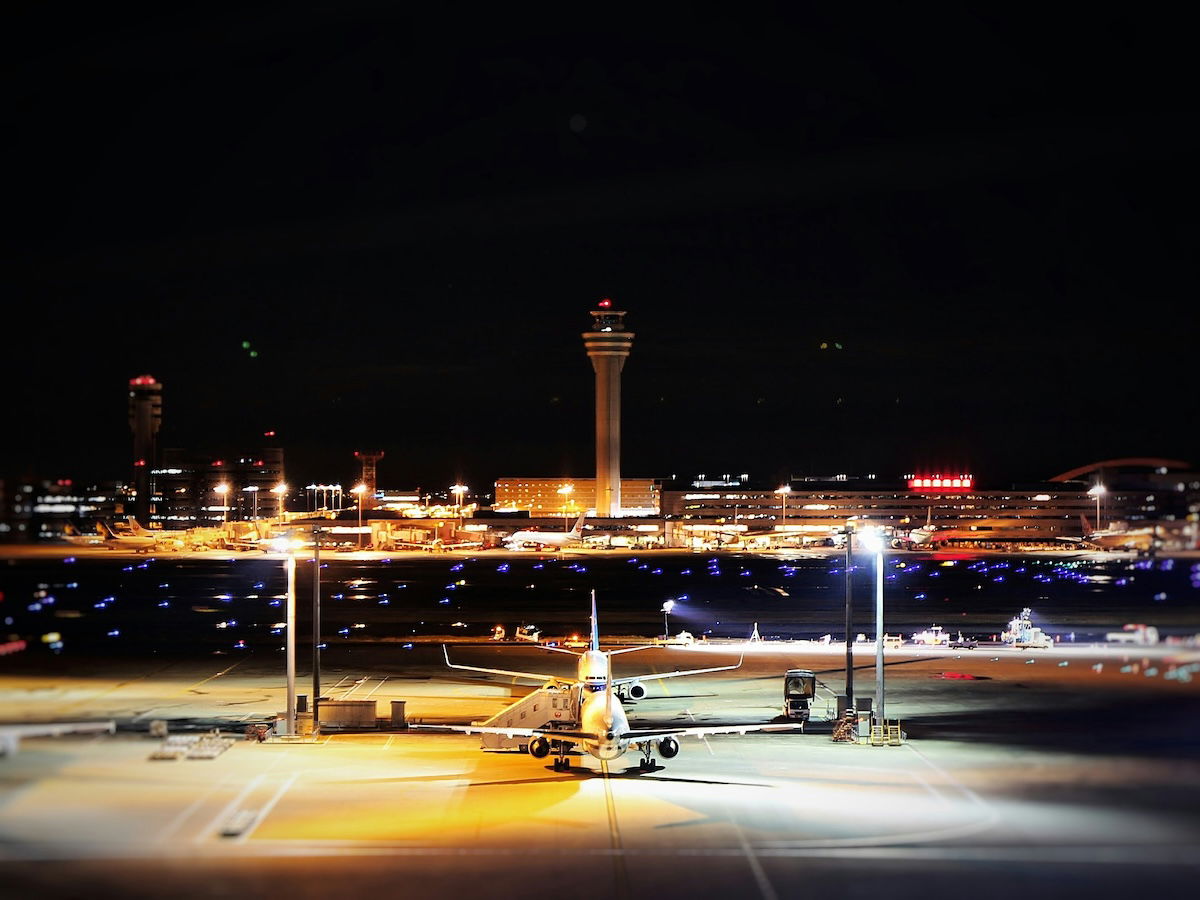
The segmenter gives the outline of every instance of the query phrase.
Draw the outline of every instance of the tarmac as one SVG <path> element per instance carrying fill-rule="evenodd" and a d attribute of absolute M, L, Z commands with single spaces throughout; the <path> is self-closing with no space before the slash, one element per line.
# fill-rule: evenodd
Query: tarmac
<path fill-rule="evenodd" d="M 1023 891 L 1059 897 L 1106 897 L 1150 890 L 1190 893 L 1200 875 L 1200 649 L 1184 646 L 937 649 L 906 646 L 886 654 L 886 711 L 904 733 L 896 745 L 832 741 L 837 694 L 845 691 L 844 644 L 770 642 L 652 650 L 620 656 L 616 675 L 717 665 L 745 657 L 733 671 L 647 683 L 651 694 L 629 708 L 633 725 L 769 722 L 781 716 L 783 671 L 811 667 L 821 683 L 813 719 L 803 731 L 686 738 L 679 756 L 641 773 L 636 752 L 608 764 L 580 755 L 564 773 L 521 752 L 482 752 L 478 737 L 391 727 L 392 701 L 403 701 L 407 724 L 472 721 L 489 717 L 537 685 L 529 681 L 448 670 L 436 642 L 401 653 L 391 645 L 344 646 L 324 657 L 321 690 L 328 699 L 375 699 L 380 728 L 247 741 L 246 728 L 277 723 L 287 701 L 279 656 L 74 662 L 68 677 L 44 657 L 9 658 L 0 677 L 0 711 L 5 722 L 111 720 L 117 733 L 24 738 L 17 754 L 0 758 L 0 875 L 11 896 L 209 897 L 272 891 L 301 897 L 383 890 L 414 897 L 509 896 L 586 891 L 604 896 L 796 897 L 831 891 L 862 895 L 1011 897 Z M 453 647 L 455 661 L 541 672 L 552 655 L 526 645 Z M 855 694 L 875 695 L 874 645 L 855 650 Z M 295 689 L 311 694 L 311 674 L 301 668 Z"/>

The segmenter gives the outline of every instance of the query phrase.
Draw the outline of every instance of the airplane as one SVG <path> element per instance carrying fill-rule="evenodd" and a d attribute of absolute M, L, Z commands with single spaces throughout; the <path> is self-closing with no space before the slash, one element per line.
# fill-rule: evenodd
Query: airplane
<path fill-rule="evenodd" d="M 1153 548 L 1156 535 L 1153 525 L 1135 529 L 1093 529 L 1086 515 L 1080 515 L 1083 531 L 1082 543 L 1103 549 L 1116 550 L 1132 550 L 1147 552 Z"/>
<path fill-rule="evenodd" d="M 527 544 L 534 544 L 544 547 L 559 549 L 569 545 L 582 543 L 582 535 L 583 525 L 586 514 L 582 514 L 570 531 L 562 532 L 526 530 L 519 530 L 503 540 L 504 548 L 511 550 L 520 550 Z"/>
<path fill-rule="evenodd" d="M 656 767 L 653 756 L 656 751 L 665 759 L 675 758 L 680 749 L 679 738 L 733 733 L 744 734 L 750 731 L 792 731 L 797 725 L 761 723 L 711 726 L 663 726 L 655 728 L 632 728 L 617 689 L 617 683 L 678 676 L 738 667 L 742 664 L 709 669 L 638 676 L 634 679 L 615 679 L 612 674 L 612 655 L 644 648 L 625 648 L 606 652 L 599 650 L 598 629 L 593 596 L 592 637 L 590 650 L 580 655 L 578 688 L 580 692 L 579 724 L 577 728 L 538 727 L 528 728 L 511 727 L 434 725 L 412 726 L 424 729 L 530 738 L 527 751 L 533 758 L 542 759 L 555 752 L 554 770 L 559 771 L 570 769 L 569 751 L 574 747 L 579 747 L 593 757 L 606 762 L 620 758 L 633 748 L 642 755 L 639 771 L 653 771 Z M 453 665 L 446 656 L 451 667 L 530 677 L 544 677 L 534 674 Z"/>
<path fill-rule="evenodd" d="M 103 535 L 98 528 L 92 534 L 87 534 L 80 532 L 72 523 L 66 523 L 63 529 L 63 539 L 69 543 L 78 546 L 91 546 L 95 547 L 104 545 L 104 539 Z"/>
<path fill-rule="evenodd" d="M 97 528 L 103 539 L 103 545 L 111 549 L 131 550 L 137 552 L 147 552 L 155 549 L 158 541 L 152 537 L 148 537 L 131 534 L 119 534 L 106 522 L 100 519 L 97 523 Z"/>
<path fill-rule="evenodd" d="M 149 530 L 142 526 L 134 516 L 128 516 L 127 520 L 131 535 L 139 537 L 148 537 L 155 540 L 157 549 L 171 549 L 180 550 L 185 548 L 187 542 L 188 534 L 187 530 Z"/>

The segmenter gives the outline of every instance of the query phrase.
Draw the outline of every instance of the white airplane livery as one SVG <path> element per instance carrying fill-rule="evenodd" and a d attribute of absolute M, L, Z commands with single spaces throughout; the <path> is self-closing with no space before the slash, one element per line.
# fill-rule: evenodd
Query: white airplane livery
<path fill-rule="evenodd" d="M 585 515 L 581 515 L 571 530 L 562 532 L 527 530 L 520 530 L 505 538 L 503 542 L 506 549 L 513 550 L 519 550 L 530 544 L 542 547 L 551 547 L 557 549 L 576 544 L 582 543 L 582 532 Z"/>
<path fill-rule="evenodd" d="M 136 535 L 132 533 L 117 533 L 106 521 L 98 521 L 98 527 L 104 539 L 105 546 L 116 549 L 130 550 L 140 552 L 149 551 L 156 548 L 158 542 L 155 538 Z"/>
<path fill-rule="evenodd" d="M 576 728 L 544 727 L 522 728 L 474 725 L 460 726 L 444 725 L 415 727 L 433 730 L 447 730 L 470 734 L 498 734 L 507 737 L 528 737 L 528 753 L 539 760 L 555 753 L 555 770 L 570 768 L 569 752 L 576 747 L 603 762 L 618 759 L 635 748 L 643 755 L 639 767 L 643 772 L 655 769 L 654 752 L 669 760 L 680 751 L 679 738 L 757 731 L 791 731 L 797 727 L 793 724 L 748 724 L 686 727 L 680 726 L 635 729 L 631 727 L 617 689 L 618 682 L 629 684 L 631 697 L 645 696 L 641 681 L 739 668 L 741 659 L 736 665 L 615 679 L 612 675 L 611 657 L 617 653 L 645 649 L 640 647 L 605 652 L 599 650 L 598 630 L 593 593 L 592 646 L 580 656 L 578 681 L 574 684 L 580 695 L 578 724 Z M 477 671 L 558 681 L 554 676 L 455 665 L 447 662 L 452 667 Z"/>

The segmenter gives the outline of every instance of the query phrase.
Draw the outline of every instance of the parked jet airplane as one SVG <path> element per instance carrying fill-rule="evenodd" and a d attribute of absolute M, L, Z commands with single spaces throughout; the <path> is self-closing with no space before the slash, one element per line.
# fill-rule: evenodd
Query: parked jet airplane
<path fill-rule="evenodd" d="M 528 530 L 520 530 L 504 539 L 503 544 L 506 549 L 513 550 L 519 550 L 530 544 L 557 549 L 570 545 L 582 543 L 582 533 L 585 514 L 580 516 L 576 523 L 570 531 L 561 532 Z"/>
<path fill-rule="evenodd" d="M 657 751 L 664 759 L 674 758 L 679 752 L 679 738 L 754 731 L 795 730 L 795 724 L 750 724 L 632 729 L 621 700 L 617 695 L 617 681 L 612 674 L 611 656 L 625 650 L 599 651 L 598 629 L 593 595 L 592 635 L 591 648 L 580 656 L 578 688 L 580 692 L 578 728 L 569 729 L 550 727 L 519 728 L 470 725 L 414 726 L 434 730 L 448 730 L 471 734 L 499 734 L 508 737 L 527 737 L 530 756 L 540 759 L 556 753 L 555 770 L 570 768 L 569 752 L 576 746 L 600 761 L 610 761 L 621 757 L 631 749 L 636 749 L 643 755 L 638 767 L 643 771 L 654 770 L 653 754 Z M 739 667 L 742 660 L 737 665 L 683 672 L 644 675 L 620 681 L 640 683 L 640 679 L 657 679 Z M 447 663 L 454 667 L 503 674 L 540 678 L 545 676 L 501 670 L 451 665 L 447 655 Z M 597 667 L 602 660 L 603 671 Z"/>
<path fill-rule="evenodd" d="M 1103 549 L 1149 551 L 1153 548 L 1155 536 L 1155 528 L 1151 526 L 1135 529 L 1093 529 L 1087 517 L 1081 514 L 1083 532 L 1082 543 Z"/>
<path fill-rule="evenodd" d="M 106 522 L 101 520 L 96 524 L 103 539 L 103 545 L 112 549 L 129 550 L 137 552 L 147 552 L 156 548 L 156 538 L 140 536 L 133 534 L 119 534 Z"/>
<path fill-rule="evenodd" d="M 458 731 L 466 734 L 487 733 L 530 738 L 528 749 L 531 756 L 541 759 L 555 752 L 555 770 L 564 770 L 570 767 L 569 751 L 576 746 L 600 761 L 613 761 L 634 748 L 643 755 L 638 767 L 644 772 L 656 768 L 653 755 L 656 751 L 665 759 L 675 758 L 680 749 L 679 738 L 760 731 L 796 730 L 796 724 L 751 723 L 734 725 L 644 728 L 636 729 L 630 726 L 626 712 L 614 686 L 612 677 L 608 677 L 601 689 L 582 689 L 578 727 L 573 729 L 551 727 L 523 728 L 476 726 L 415 726 L 429 729 Z M 606 662 L 611 673 L 611 654 L 605 654 Z"/>
<path fill-rule="evenodd" d="M 156 549 L 167 549 L 180 550 L 186 547 L 188 534 L 186 530 L 149 530 L 142 526 L 134 516 L 128 516 L 127 520 L 131 535 L 138 537 L 147 537 L 154 540 Z"/>
<path fill-rule="evenodd" d="M 104 537 L 98 528 L 93 533 L 81 533 L 74 525 L 67 523 L 64 527 L 64 531 L 63 536 L 65 541 L 76 546 L 91 546 L 96 547 L 104 545 Z"/>

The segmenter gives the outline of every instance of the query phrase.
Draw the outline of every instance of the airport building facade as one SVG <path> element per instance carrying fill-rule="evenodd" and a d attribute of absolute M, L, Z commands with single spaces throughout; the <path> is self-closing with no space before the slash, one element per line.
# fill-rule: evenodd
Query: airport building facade
<path fill-rule="evenodd" d="M 493 510 L 524 510 L 532 516 L 561 516 L 565 518 L 577 517 L 584 512 L 597 510 L 597 483 L 595 478 L 556 477 L 502 477 L 494 483 Z M 615 515 L 641 516 L 658 515 L 661 509 L 660 492 L 660 481 L 652 478 L 621 478 L 619 490 L 623 509 Z"/>

